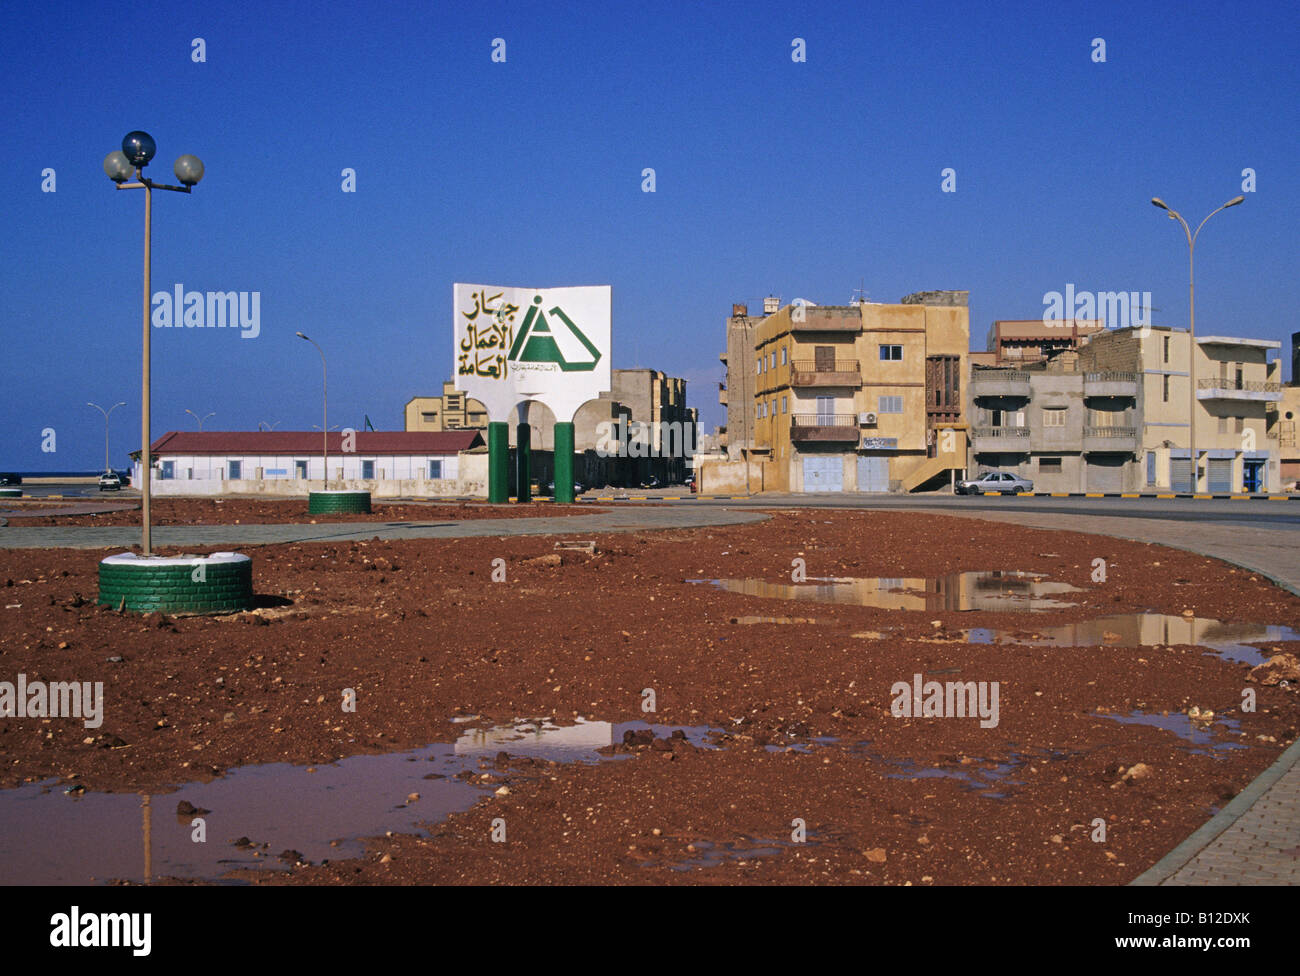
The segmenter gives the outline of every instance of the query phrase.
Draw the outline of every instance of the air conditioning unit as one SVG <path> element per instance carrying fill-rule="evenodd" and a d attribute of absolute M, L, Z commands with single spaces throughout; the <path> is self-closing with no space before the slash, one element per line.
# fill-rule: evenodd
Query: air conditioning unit
<path fill-rule="evenodd" d="M 877 426 L 878 421 L 877 414 L 873 412 L 861 412 L 859 415 L 859 423 L 864 426 L 873 427 Z"/>

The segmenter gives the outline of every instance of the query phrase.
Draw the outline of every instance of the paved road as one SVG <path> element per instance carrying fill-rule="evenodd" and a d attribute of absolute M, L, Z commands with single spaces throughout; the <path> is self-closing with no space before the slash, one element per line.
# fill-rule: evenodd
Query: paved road
<path fill-rule="evenodd" d="M 750 523 L 767 518 L 760 512 L 709 507 L 696 509 L 662 506 L 622 506 L 601 513 L 551 517 L 415 522 L 346 522 L 317 524 L 154 526 L 151 539 L 156 546 L 181 546 L 201 548 L 217 546 L 380 539 L 487 537 L 511 535 L 593 534 Z M 8 527 L 0 527 L 0 548 L 127 548 L 139 542 L 140 528 L 128 526 L 67 526 L 23 527 L 14 519 Z"/>

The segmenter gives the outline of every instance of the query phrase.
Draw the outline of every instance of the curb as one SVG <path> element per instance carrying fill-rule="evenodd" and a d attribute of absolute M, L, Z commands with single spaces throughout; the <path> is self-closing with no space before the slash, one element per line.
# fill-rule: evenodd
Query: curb
<path fill-rule="evenodd" d="M 1129 883 L 1129 886 L 1158 886 L 1179 871 L 1205 849 L 1252 807 L 1256 801 L 1300 761 L 1300 738 L 1289 746 L 1276 761 L 1206 823 L 1145 872 Z"/>

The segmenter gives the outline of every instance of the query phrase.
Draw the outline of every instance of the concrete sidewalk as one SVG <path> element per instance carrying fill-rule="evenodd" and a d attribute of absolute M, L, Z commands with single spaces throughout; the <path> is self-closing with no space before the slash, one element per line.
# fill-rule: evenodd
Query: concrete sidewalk
<path fill-rule="evenodd" d="M 1132 883 L 1137 886 L 1182 885 L 1300 885 L 1300 743 L 1298 739 L 1263 773 L 1209 821 Z M 1022 511 L 950 513 L 1036 528 L 1075 531 L 1155 543 L 1220 558 L 1262 575 L 1300 597 L 1300 528 L 1272 527 L 1267 529 L 1154 519 L 1139 519 L 1078 515 L 1062 526 L 1060 517 Z"/>

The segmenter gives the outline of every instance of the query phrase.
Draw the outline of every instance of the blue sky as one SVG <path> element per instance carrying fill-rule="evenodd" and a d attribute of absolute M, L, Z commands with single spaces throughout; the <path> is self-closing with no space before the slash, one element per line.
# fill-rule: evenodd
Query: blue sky
<path fill-rule="evenodd" d="M 843 305 L 859 287 L 881 302 L 923 289 L 969 289 L 974 348 L 996 318 L 1038 318 L 1047 291 L 1151 291 L 1154 325 L 1187 325 L 1187 249 L 1180 229 L 1147 201 L 1159 195 L 1195 222 L 1241 190 L 1244 168 L 1256 171 L 1256 192 L 1208 224 L 1197 245 L 1197 331 L 1281 339 L 1300 328 L 1293 296 L 1300 266 L 1298 6 L 1293 2 L 1116 4 L 784 3 L 269 3 L 8 5 L 0 42 L 5 128 L 16 140 L 4 186 L 0 469 L 94 468 L 102 462 L 103 418 L 84 403 L 128 402 L 112 416 L 114 466 L 139 444 L 142 191 L 114 191 L 100 164 L 132 128 L 150 131 L 160 147 L 150 175 L 170 183 L 173 159 L 194 152 L 208 171 L 193 195 L 155 193 L 153 290 L 259 291 L 262 329 L 255 340 L 224 329 L 153 331 L 153 434 L 195 426 L 185 409 L 214 414 L 205 429 L 307 429 L 319 421 L 320 359 L 294 332 L 317 339 L 330 361 L 331 424 L 401 429 L 403 403 L 451 378 L 451 286 L 457 281 L 543 286 L 610 284 L 614 295 L 614 366 L 650 366 L 683 376 L 709 430 L 723 418 L 716 396 L 724 322 L 733 301 L 759 308 L 764 294 Z M 357 193 L 341 192 L 343 168 L 355 168 Z M 942 170 L 956 170 L 956 193 L 941 193 Z M 57 452 L 41 453 L 43 429 L 55 429 Z M 656 170 L 656 193 L 642 193 L 643 168 Z M 791 60 L 793 38 L 806 40 L 807 62 Z M 506 63 L 490 60 L 496 37 L 506 40 Z M 192 39 L 206 41 L 206 63 L 192 61 Z M 44 169 L 55 170 L 56 192 L 41 192 Z M 1104 64 L 1091 59 L 1096 37 L 1106 41 Z"/>

